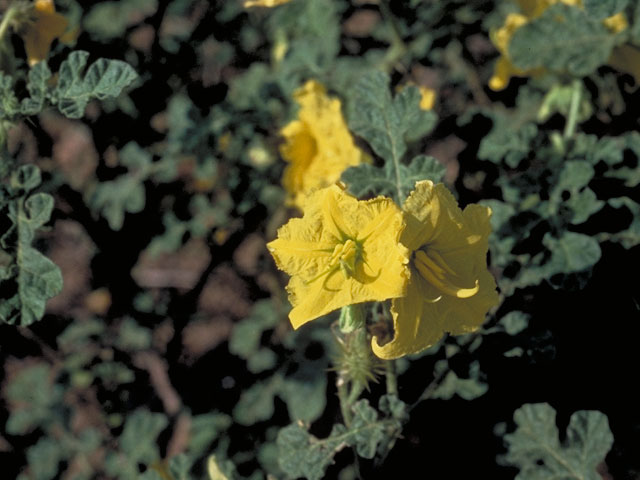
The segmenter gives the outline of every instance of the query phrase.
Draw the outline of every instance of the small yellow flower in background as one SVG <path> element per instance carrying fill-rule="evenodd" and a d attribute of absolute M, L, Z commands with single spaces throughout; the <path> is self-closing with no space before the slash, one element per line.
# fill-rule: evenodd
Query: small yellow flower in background
<path fill-rule="evenodd" d="M 256 7 L 266 7 L 271 8 L 283 4 L 287 3 L 292 0 L 247 0 L 243 3 L 245 8 Z"/>
<path fill-rule="evenodd" d="M 603 20 L 603 24 L 613 33 L 618 33 L 628 28 L 628 22 L 626 16 L 623 12 L 619 12 L 618 14 L 614 15 Z"/>
<path fill-rule="evenodd" d="M 516 0 L 523 14 L 507 14 L 504 25 L 490 34 L 491 39 L 501 55 L 496 62 L 493 75 L 489 81 L 489 87 L 495 91 L 500 91 L 507 87 L 512 76 L 535 76 L 544 72 L 543 68 L 525 70 L 519 69 L 513 65 L 508 53 L 508 48 L 514 33 L 521 27 L 530 21 L 540 16 L 550 6 L 559 3 L 580 7 L 582 6 L 582 0 Z M 603 24 L 613 33 L 618 33 L 629 27 L 626 17 L 623 13 L 619 13 L 603 20 Z"/>
<path fill-rule="evenodd" d="M 289 164 L 284 171 L 283 186 L 289 196 L 289 203 L 302 208 L 306 196 L 315 189 L 326 187 L 335 183 L 345 169 L 367 161 L 367 157 L 355 144 L 342 115 L 340 100 L 327 96 L 326 89 L 314 80 L 310 80 L 293 94 L 300 107 L 297 119 L 286 125 L 280 132 L 285 141 L 280 150 L 282 156 Z"/>
<path fill-rule="evenodd" d="M 399 240 L 412 252 L 410 264 L 411 275 L 406 295 L 392 300 L 392 313 L 395 333 L 392 341 L 380 346 L 375 336 L 372 341 L 372 347 L 375 354 L 383 359 L 391 359 L 418 352 L 433 345 L 447 332 L 455 335 L 474 331 L 484 322 L 487 311 L 498 303 L 495 281 L 487 268 L 486 259 L 490 229 L 490 208 L 478 205 L 469 205 L 461 212 L 455 199 L 443 184 L 434 185 L 431 181 L 417 182 L 415 189 L 407 199 L 404 206 L 405 218 L 407 225 Z"/>
<path fill-rule="evenodd" d="M 33 6 L 32 21 L 25 26 L 21 33 L 24 43 L 29 65 L 31 66 L 47 58 L 51 45 L 55 39 L 60 39 L 64 40 L 65 33 L 68 23 L 67 19 L 62 15 L 56 12 L 53 0 L 36 0 Z"/>
<path fill-rule="evenodd" d="M 435 90 L 424 86 L 418 86 L 419 90 L 421 94 L 420 108 L 424 110 L 429 110 L 433 109 L 436 99 L 437 94 Z"/>
<path fill-rule="evenodd" d="M 278 238 L 267 245 L 278 267 L 292 276 L 288 285 L 289 299 L 293 307 L 289 317 L 294 328 L 344 306 L 370 301 L 379 301 L 404 295 L 409 277 L 407 249 L 399 242 L 401 233 L 405 225 L 402 213 L 391 199 L 380 197 L 366 201 L 359 201 L 334 185 L 314 192 L 308 197 L 302 218 L 294 218 L 278 230 Z"/>

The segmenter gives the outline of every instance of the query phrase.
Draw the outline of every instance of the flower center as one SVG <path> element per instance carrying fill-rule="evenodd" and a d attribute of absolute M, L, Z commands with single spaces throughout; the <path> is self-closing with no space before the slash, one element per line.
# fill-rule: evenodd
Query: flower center
<path fill-rule="evenodd" d="M 325 283 L 330 276 L 337 271 L 341 270 L 346 279 L 355 276 L 357 262 L 361 260 L 362 256 L 362 247 L 358 242 L 351 239 L 348 239 L 341 243 L 336 244 L 329 260 L 329 264 L 327 268 L 315 277 L 307 281 L 308 284 L 326 275 Z"/>
<path fill-rule="evenodd" d="M 361 247 L 356 242 L 351 239 L 347 239 L 344 243 L 336 245 L 330 259 L 330 269 L 340 268 L 346 278 L 348 278 L 354 275 L 356 264 L 360 257 L 361 251 Z"/>
<path fill-rule="evenodd" d="M 479 290 L 479 283 L 476 278 L 474 287 L 470 288 L 465 288 L 459 285 L 458 277 L 451 267 L 447 264 L 439 253 L 433 250 L 423 251 L 425 250 L 417 250 L 414 255 L 414 265 L 425 280 L 443 293 L 460 298 L 468 298 L 474 296 Z"/>

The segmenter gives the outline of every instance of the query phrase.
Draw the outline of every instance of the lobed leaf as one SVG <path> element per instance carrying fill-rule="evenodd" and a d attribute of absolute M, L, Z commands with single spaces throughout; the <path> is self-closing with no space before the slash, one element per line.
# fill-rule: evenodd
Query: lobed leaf
<path fill-rule="evenodd" d="M 0 214 L 6 214 L 9 224 L 4 232 L 0 232 L 0 249 L 8 253 L 10 258 L 0 273 L 0 320 L 12 324 L 28 325 L 42 318 L 44 314 L 46 300 L 58 294 L 62 288 L 62 276 L 58 267 L 50 260 L 31 245 L 39 228 L 49 221 L 53 207 L 53 197 L 43 193 L 37 193 L 29 196 L 29 192 L 40 184 L 40 171 L 33 165 L 21 167 L 11 175 L 7 189 L 9 200 L 4 206 L 0 204 Z"/>
<path fill-rule="evenodd" d="M 498 459 L 501 464 L 519 467 L 520 471 L 515 480 L 534 480 L 546 478 L 585 480 L 598 480 L 602 477 L 596 470 L 597 465 L 603 461 L 613 442 L 613 438 L 605 415 L 597 411 L 580 411 L 572 414 L 567 431 L 566 441 L 561 444 L 556 423 L 556 411 L 546 403 L 524 405 L 514 413 L 514 420 L 517 426 L 516 431 L 503 437 L 508 448 L 507 454 Z"/>
<path fill-rule="evenodd" d="M 415 187 L 416 182 L 423 180 L 432 180 L 435 184 L 441 181 L 445 172 L 445 167 L 434 158 L 423 155 L 418 155 L 407 165 L 399 164 L 397 170 L 393 162 L 386 162 L 382 168 L 366 164 L 348 168 L 342 175 L 341 180 L 347 184 L 349 192 L 358 198 L 370 195 L 383 195 L 392 197 L 398 204 L 402 204 L 406 198 L 399 198 L 399 192 L 410 193 Z"/>
<path fill-rule="evenodd" d="M 594 18 L 580 8 L 559 3 L 550 7 L 539 17 L 518 28 L 513 35 L 508 49 L 510 59 L 515 66 L 523 70 L 530 70 L 542 67 L 557 72 L 567 72 L 572 75 L 580 77 L 591 74 L 600 66 L 606 64 L 615 43 L 615 35 L 609 32 L 600 20 Z"/>
<path fill-rule="evenodd" d="M 384 160 L 384 168 L 376 170 L 373 166 L 362 165 L 357 173 L 347 174 L 347 178 L 354 176 L 360 178 L 350 178 L 358 184 L 357 190 L 362 191 L 367 180 L 374 183 L 373 192 L 380 194 L 379 190 L 390 191 L 398 203 L 402 203 L 413 186 L 413 182 L 405 176 L 418 173 L 421 168 L 431 169 L 424 155 L 412 161 L 413 167 L 403 166 L 402 161 L 407 151 L 407 142 L 426 132 L 433 126 L 434 120 L 433 113 L 421 109 L 419 105 L 421 96 L 419 90 L 412 85 L 404 88 L 393 98 L 389 89 L 389 75 L 376 71 L 363 76 L 352 89 L 349 105 L 349 125 L 351 129 L 369 143 L 377 155 Z M 412 185 L 407 190 L 407 183 Z"/>
<path fill-rule="evenodd" d="M 83 74 L 89 55 L 86 51 L 73 51 L 60 66 L 58 82 L 56 87 L 52 94 L 53 99 L 61 113 L 69 118 L 81 118 L 89 101 L 95 98 L 102 100 L 119 95 L 123 89 L 132 83 L 138 76 L 131 66 L 120 60 L 97 59 Z"/>

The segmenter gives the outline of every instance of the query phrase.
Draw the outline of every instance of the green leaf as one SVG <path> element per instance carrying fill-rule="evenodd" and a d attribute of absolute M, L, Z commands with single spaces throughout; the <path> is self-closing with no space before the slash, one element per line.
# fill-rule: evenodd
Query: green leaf
<path fill-rule="evenodd" d="M 318 439 L 310 434 L 298 423 L 294 423 L 282 429 L 278 432 L 277 443 L 279 454 L 279 464 L 282 470 L 291 478 L 303 477 L 309 480 L 321 480 L 324 476 L 325 470 L 333 461 L 334 455 L 348 445 L 347 441 L 350 435 L 344 426 L 338 424 L 334 426 L 329 437 L 325 439 Z"/>
<path fill-rule="evenodd" d="M 356 167 L 350 167 L 343 173 L 341 179 L 347 184 L 349 192 L 357 197 L 364 197 L 370 195 L 383 195 L 393 197 L 398 204 L 402 204 L 405 199 L 398 196 L 398 192 L 410 193 L 415 187 L 416 182 L 429 179 L 435 183 L 441 182 L 445 172 L 445 167 L 431 156 L 419 155 L 412 160 L 409 165 L 399 164 L 397 170 L 392 162 L 386 162 L 381 169 L 368 164 L 363 164 Z"/>
<path fill-rule="evenodd" d="M 12 118 L 19 113 L 19 103 L 14 91 L 13 78 L 0 72 L 0 119 L 14 119 Z"/>
<path fill-rule="evenodd" d="M 11 259 L 0 278 L 0 320 L 13 324 L 28 325 L 42 318 L 44 314 L 46 300 L 58 294 L 62 288 L 62 276 L 58 267 L 31 245 L 39 228 L 49 221 L 53 207 L 53 196 L 39 192 L 28 197 L 28 192 L 40 184 L 40 173 L 36 166 L 21 166 L 10 178 L 9 190 L 16 195 L 8 203 L 6 210 L 0 204 L 0 215 L 5 214 L 11 224 L 0 238 L 0 248 L 10 254 Z"/>
<path fill-rule="evenodd" d="M 397 420 L 402 423 L 405 423 L 409 418 L 409 407 L 406 403 L 402 401 L 394 394 L 385 394 L 380 398 L 379 405 L 380 411 L 388 417 Z"/>
<path fill-rule="evenodd" d="M 514 420 L 517 426 L 516 432 L 503 436 L 509 452 L 498 460 L 501 464 L 514 466 L 520 468 L 520 473 L 516 476 L 516 480 L 532 480 L 556 478 L 560 479 L 591 480 L 600 480 L 601 476 L 595 469 L 603 461 L 613 442 L 613 437 L 609 427 L 607 417 L 599 411 L 580 411 L 573 414 L 570 419 L 565 441 L 561 443 L 556 423 L 556 411 L 546 403 L 527 404 L 514 412 Z"/>
<path fill-rule="evenodd" d="M 371 407 L 366 399 L 357 402 L 352 408 L 354 415 L 352 423 L 349 432 L 352 436 L 349 440 L 350 444 L 355 446 L 358 455 L 364 458 L 370 459 L 375 456 L 379 444 L 386 436 L 386 425 L 378 420 L 378 413 Z"/>
<path fill-rule="evenodd" d="M 116 385 L 131 383 L 135 380 L 135 375 L 123 362 L 105 361 L 94 365 L 91 369 L 91 373 L 102 380 L 102 382 L 109 384 Z"/>
<path fill-rule="evenodd" d="M 528 326 L 530 316 L 520 311 L 511 311 L 504 316 L 500 319 L 500 323 L 506 333 L 510 335 L 516 335 L 522 331 Z"/>
<path fill-rule="evenodd" d="M 189 480 L 189 472 L 192 466 L 193 462 L 187 455 L 183 454 L 178 454 L 170 459 L 168 467 L 170 473 L 173 480 Z"/>
<path fill-rule="evenodd" d="M 393 98 L 389 88 L 390 79 L 385 73 L 375 71 L 365 75 L 354 86 L 349 99 L 349 125 L 354 132 L 368 142 L 376 154 L 385 161 L 384 178 L 392 182 L 395 200 L 402 202 L 408 193 L 401 168 L 403 158 L 407 150 L 407 136 L 414 140 L 414 132 L 421 129 L 426 121 L 426 112 L 420 109 L 419 105 L 421 96 L 419 90 L 413 86 L 406 87 Z"/>
<path fill-rule="evenodd" d="M 281 388 L 283 377 L 278 373 L 265 381 L 259 381 L 255 383 L 250 387 L 242 392 L 240 398 L 233 411 L 233 416 L 237 423 L 247 426 L 270 419 L 274 412 L 274 398 Z"/>
<path fill-rule="evenodd" d="M 189 454 L 196 458 L 201 457 L 209 448 L 210 444 L 214 441 L 232 425 L 232 419 L 228 415 L 215 412 L 211 413 L 203 414 L 192 417 L 188 448 Z"/>
<path fill-rule="evenodd" d="M 286 403 L 289 413 L 291 420 L 300 420 L 306 422 L 312 422 L 319 418 L 325 408 L 327 396 L 326 393 L 327 386 L 326 363 L 322 360 L 318 361 L 306 361 L 299 364 L 297 369 L 293 374 L 286 376 L 279 394 Z"/>
<path fill-rule="evenodd" d="M 44 104 L 48 88 L 47 83 L 51 77 L 51 72 L 48 67 L 46 62 L 42 61 L 31 68 L 28 75 L 27 89 L 30 93 L 30 97 L 26 98 L 21 101 L 20 110 L 23 115 L 34 115 L 40 112 L 44 108 Z"/>
<path fill-rule="evenodd" d="M 57 105 L 60 112 L 69 118 L 81 118 L 88 102 L 94 98 L 102 100 L 119 95 L 122 90 L 133 82 L 138 76 L 131 66 L 120 60 L 97 59 L 83 74 L 89 55 L 87 51 L 73 51 L 60 66 L 58 83 L 51 97 Z"/>
<path fill-rule="evenodd" d="M 152 413 L 146 410 L 139 409 L 130 414 L 127 418 L 123 431 L 118 440 L 119 448 L 126 456 L 130 463 L 139 463 L 150 464 L 159 458 L 158 448 L 156 442 L 157 437 L 160 433 L 167 425 L 168 421 L 165 415 L 156 413 Z"/>
<path fill-rule="evenodd" d="M 612 138 L 610 143 L 614 144 L 611 148 L 616 148 L 617 156 L 615 159 L 617 161 L 608 162 L 610 166 L 623 162 L 623 158 L 624 147 L 628 148 L 637 158 L 640 154 L 640 134 L 637 132 L 631 132 L 624 137 Z M 618 178 L 624 181 L 625 187 L 633 188 L 640 184 L 640 168 L 634 167 L 621 166 L 618 168 L 609 168 L 604 172 L 604 176 L 612 178 Z M 625 140 L 626 145 L 622 146 L 620 140 Z"/>
<path fill-rule="evenodd" d="M 125 318 L 118 328 L 118 337 L 115 343 L 116 346 L 121 349 L 127 351 L 138 351 L 150 348 L 152 341 L 152 333 L 150 329 L 141 326 L 134 320 L 130 318 Z"/>
<path fill-rule="evenodd" d="M 236 323 L 229 339 L 229 349 L 231 353 L 247 360 L 255 353 L 259 350 L 261 337 L 265 331 L 273 328 L 280 322 L 280 317 L 277 312 L 272 301 L 268 300 L 262 300 L 255 303 L 250 315 L 246 318 Z"/>
<path fill-rule="evenodd" d="M 6 398 L 10 403 L 20 406 L 12 410 L 6 425 L 6 430 L 9 434 L 22 435 L 35 428 L 44 425 L 53 419 L 52 411 L 56 404 L 61 401 L 63 392 L 60 386 L 52 383 L 51 370 L 48 365 L 39 364 L 23 369 L 16 377 L 12 379 L 6 391 Z"/>
<path fill-rule="evenodd" d="M 590 164 L 585 161 L 567 161 L 564 164 L 556 184 L 555 191 L 568 190 L 574 192 L 588 185 L 588 184 L 594 175 L 594 169 Z"/>
<path fill-rule="evenodd" d="M 488 385 L 480 380 L 480 372 L 478 362 L 474 362 L 470 365 L 469 378 L 460 378 L 453 370 L 449 370 L 434 392 L 431 398 L 437 398 L 445 400 L 450 400 L 455 394 L 466 400 L 472 400 L 485 394 L 488 390 Z M 447 360 L 440 360 L 436 366 L 436 370 L 446 368 Z"/>
<path fill-rule="evenodd" d="M 96 337 L 104 333 L 106 326 L 103 321 L 96 319 L 92 319 L 82 320 L 78 319 L 69 325 L 61 334 L 57 336 L 57 345 L 66 353 L 81 349 L 91 341 L 90 337 Z"/>
<path fill-rule="evenodd" d="M 547 275 L 550 276 L 556 273 L 571 273 L 584 271 L 591 268 L 597 263 L 601 256 L 601 250 L 597 240 L 589 236 L 573 232 L 564 232 L 560 238 L 556 238 L 546 233 L 543 239 L 543 243 L 552 253 L 551 259 L 546 265 Z"/>
<path fill-rule="evenodd" d="M 559 3 L 550 7 L 539 17 L 518 28 L 513 35 L 508 49 L 510 58 L 514 66 L 523 70 L 529 70 L 541 67 L 558 72 L 567 72 L 578 77 L 589 75 L 602 65 L 606 64 L 614 45 L 615 35 L 609 32 L 602 22 L 593 18 L 580 8 Z"/>
<path fill-rule="evenodd" d="M 334 455 L 346 446 L 353 446 L 360 457 L 369 459 L 373 458 L 382 442 L 392 442 L 399 436 L 402 426 L 402 422 L 406 417 L 406 404 L 396 399 L 388 398 L 381 402 L 381 408 L 386 413 L 390 414 L 390 418 L 380 418 L 376 410 L 371 407 L 366 399 L 359 400 L 352 408 L 353 414 L 353 419 L 349 428 L 339 424 L 334 425 L 329 437 L 322 439 L 318 439 L 308 433 L 301 422 L 294 423 L 284 428 L 278 433 L 277 442 L 280 468 L 291 478 L 303 477 L 312 480 L 324 478 L 325 470 L 332 462 Z"/>
<path fill-rule="evenodd" d="M 488 160 L 498 164 L 503 161 L 511 168 L 516 168 L 522 160 L 528 157 L 532 149 L 532 144 L 538 133 L 538 127 L 533 123 L 526 123 L 518 128 L 511 127 L 511 121 L 508 117 L 500 116 L 494 116 L 494 125 L 490 133 L 482 139 L 478 152 L 478 158 L 482 160 Z"/>
<path fill-rule="evenodd" d="M 121 0 L 119 1 L 109 1 L 101 2 L 93 6 L 89 12 L 84 16 L 83 23 L 84 29 L 92 34 L 92 38 L 99 40 L 108 40 L 116 38 L 120 38 L 125 35 L 127 27 L 138 22 L 143 18 L 152 14 L 157 10 L 157 0 Z"/>
<path fill-rule="evenodd" d="M 628 4 L 628 0 L 583 0 L 583 7 L 588 14 L 595 19 L 602 20 L 624 10 Z"/>
<path fill-rule="evenodd" d="M 88 202 L 92 209 L 101 213 L 107 220 L 112 230 L 120 230 L 124 224 L 125 213 L 139 213 L 144 209 L 146 202 L 146 194 L 143 182 L 151 175 L 153 168 L 151 155 L 134 142 L 130 142 L 121 149 L 119 156 L 120 163 L 129 168 L 129 173 L 121 176 L 112 181 L 103 182 L 98 184 L 88 198 Z"/>
<path fill-rule="evenodd" d="M 31 476 L 34 480 L 50 480 L 57 476 L 59 470 L 58 465 L 65 458 L 65 453 L 59 441 L 47 437 L 43 437 L 33 446 L 27 450 L 27 460 L 29 464 L 29 469 Z"/>
<path fill-rule="evenodd" d="M 626 230 L 611 234 L 601 234 L 608 240 L 619 242 L 624 248 L 628 249 L 640 244 L 640 205 L 632 200 L 628 197 L 621 197 L 608 200 L 609 205 L 616 209 L 625 208 L 631 212 L 632 218 L 632 222 Z"/>
<path fill-rule="evenodd" d="M 564 164 L 555 186 L 551 192 L 548 211 L 542 213 L 545 216 L 555 216 L 562 203 L 564 203 L 572 212 L 570 220 L 572 224 L 579 224 L 585 222 L 590 216 L 598 211 L 604 206 L 605 202 L 598 200 L 594 192 L 590 189 L 586 187 L 593 177 L 595 172 L 593 167 L 587 161 L 575 160 L 568 160 Z M 569 198 L 563 201 L 563 195 L 569 193 Z"/>

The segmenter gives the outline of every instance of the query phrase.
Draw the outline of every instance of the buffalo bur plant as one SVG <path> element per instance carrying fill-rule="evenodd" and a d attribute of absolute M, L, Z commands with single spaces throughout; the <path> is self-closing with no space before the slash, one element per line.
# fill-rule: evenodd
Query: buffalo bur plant
<path fill-rule="evenodd" d="M 635 0 L 405 0 L 233 0 L 214 2 L 195 0 L 8 0 L 0 2 L 0 393 L 0 463 L 3 477 L 24 480 L 83 479 L 216 480 L 389 478 L 403 471 L 436 478 L 560 479 L 636 478 L 640 473 L 640 421 L 633 391 L 640 318 L 640 288 L 632 275 L 640 261 L 640 112 L 640 3 Z"/>

